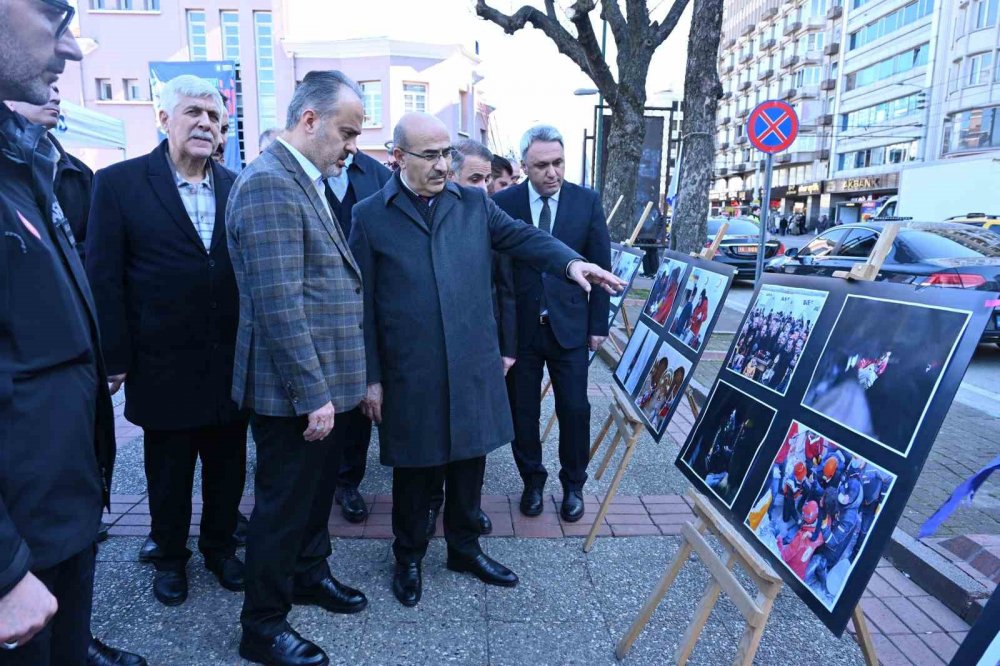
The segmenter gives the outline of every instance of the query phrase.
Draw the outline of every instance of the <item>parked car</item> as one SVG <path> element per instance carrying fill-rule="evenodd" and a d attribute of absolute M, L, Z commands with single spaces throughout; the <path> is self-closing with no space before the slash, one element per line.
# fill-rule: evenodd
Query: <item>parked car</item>
<path fill-rule="evenodd" d="M 991 292 L 1000 292 L 1000 235 L 963 223 L 935 222 L 902 222 L 897 236 L 876 279 L 925 286 L 974 289 Z M 767 263 L 765 271 L 802 275 L 832 276 L 835 271 L 849 271 L 853 266 L 866 260 L 887 223 L 876 221 L 839 226 L 820 234 L 801 249 L 793 249 Z M 981 341 L 1000 344 L 1000 308 L 996 308 Z"/>
<path fill-rule="evenodd" d="M 981 228 L 1000 234 L 1000 216 L 981 213 L 968 213 L 970 214 L 948 218 L 944 221 L 966 224 Z"/>
<path fill-rule="evenodd" d="M 732 266 L 736 269 L 736 279 L 755 279 L 756 262 L 760 236 L 760 227 L 759 222 L 750 218 L 730 218 L 721 217 L 708 219 L 706 247 L 713 242 L 723 223 L 728 223 L 728 227 L 715 257 L 716 261 Z M 771 238 L 765 245 L 765 262 L 784 253 L 785 249 L 783 243 Z"/>

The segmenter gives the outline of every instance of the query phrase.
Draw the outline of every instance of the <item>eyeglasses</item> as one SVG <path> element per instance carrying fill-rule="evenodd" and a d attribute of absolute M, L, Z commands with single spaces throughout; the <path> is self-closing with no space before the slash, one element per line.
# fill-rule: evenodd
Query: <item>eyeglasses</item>
<path fill-rule="evenodd" d="M 62 13 L 62 16 L 58 25 L 55 35 L 57 39 L 61 38 L 67 31 L 75 15 L 75 7 L 61 0 L 39 0 L 43 3 Z"/>
<path fill-rule="evenodd" d="M 453 149 L 451 146 L 440 151 L 428 151 L 421 153 L 416 153 L 400 148 L 398 149 L 407 154 L 416 157 L 431 163 L 436 163 L 438 160 L 443 159 L 447 162 L 451 162 L 453 155 Z"/>

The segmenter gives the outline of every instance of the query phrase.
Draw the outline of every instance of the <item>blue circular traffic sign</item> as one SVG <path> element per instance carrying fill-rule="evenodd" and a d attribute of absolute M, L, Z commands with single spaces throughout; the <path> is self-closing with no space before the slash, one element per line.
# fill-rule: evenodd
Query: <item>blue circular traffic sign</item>
<path fill-rule="evenodd" d="M 747 125 L 747 131 L 749 140 L 754 147 L 763 152 L 773 154 L 787 150 L 792 144 L 797 136 L 799 125 L 799 121 L 792 106 L 783 101 L 775 100 L 771 100 L 760 103 L 750 114 Z"/>

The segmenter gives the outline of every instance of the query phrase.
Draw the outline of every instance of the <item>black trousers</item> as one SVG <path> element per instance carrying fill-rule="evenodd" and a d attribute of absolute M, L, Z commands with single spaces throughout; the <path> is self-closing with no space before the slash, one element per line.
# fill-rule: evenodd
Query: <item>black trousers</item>
<path fill-rule="evenodd" d="M 561 467 L 559 477 L 565 491 L 582 490 L 587 478 L 586 469 L 589 461 L 590 405 L 587 395 L 588 369 L 588 349 L 587 345 L 572 349 L 565 349 L 558 343 L 549 325 L 540 325 L 533 339 L 519 349 L 517 361 L 511 370 L 511 399 L 515 437 L 512 446 L 514 458 L 523 481 L 526 487 L 542 488 L 548 476 L 543 464 L 539 427 L 541 408 L 540 394 L 544 368 L 547 364 L 555 400 L 555 409 L 559 424 L 559 455 Z"/>
<path fill-rule="evenodd" d="M 257 449 L 257 465 L 255 479 L 255 505 L 248 528 L 246 552 L 246 587 L 241 619 L 244 630 L 261 637 L 270 637 L 289 628 L 286 618 L 292 604 L 293 588 L 308 586 L 330 574 L 326 558 L 331 554 L 328 525 L 333 500 L 334 484 L 331 471 L 340 468 L 339 454 L 333 433 L 323 440 L 308 443 L 303 436 L 308 424 L 307 417 L 272 417 L 251 413 L 250 424 Z"/>
<path fill-rule="evenodd" d="M 202 487 L 203 505 L 198 549 L 207 557 L 224 557 L 233 555 L 236 545 L 233 535 L 246 475 L 247 419 L 240 419 L 227 425 L 168 431 L 144 429 L 144 456 L 152 526 L 151 535 L 163 552 L 163 557 L 154 561 L 158 570 L 183 569 L 192 552 L 186 547 L 191 522 L 193 481 L 196 462 L 199 457 L 202 463 Z"/>
<path fill-rule="evenodd" d="M 372 422 L 361 411 L 359 407 L 335 416 L 336 426 L 333 435 L 341 452 L 342 458 L 339 469 L 335 471 L 336 486 L 349 488 L 358 489 L 365 475 L 368 452 L 372 430 Z"/>
<path fill-rule="evenodd" d="M 449 551 L 464 555 L 473 556 L 480 554 L 478 516 L 480 508 L 484 456 L 465 460 L 450 462 L 443 466 L 393 469 L 393 505 L 392 522 L 394 537 L 393 550 L 397 562 L 419 562 L 424 557 L 428 544 L 426 533 L 431 494 L 440 482 L 442 472 L 445 480 L 444 532 Z"/>
<path fill-rule="evenodd" d="M 48 624 L 25 645 L 11 651 L 0 649 L 0 666 L 84 666 L 87 662 L 87 650 L 91 637 L 90 627 L 93 591 L 96 544 L 92 544 L 72 557 L 50 568 L 32 572 L 57 599 L 58 610 Z"/>
<path fill-rule="evenodd" d="M 646 247 L 644 250 L 644 254 L 642 262 L 643 266 L 642 271 L 644 275 L 651 276 L 655 275 L 659 267 L 659 248 L 653 247 Z"/>

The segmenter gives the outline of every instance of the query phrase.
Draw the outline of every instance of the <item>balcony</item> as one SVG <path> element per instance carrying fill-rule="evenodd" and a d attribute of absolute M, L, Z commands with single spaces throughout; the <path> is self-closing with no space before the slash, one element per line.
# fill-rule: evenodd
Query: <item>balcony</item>
<path fill-rule="evenodd" d="M 788 100 L 795 98 L 797 95 L 797 90 L 793 87 L 787 89 L 780 94 L 780 98 Z"/>
<path fill-rule="evenodd" d="M 736 39 L 734 38 L 730 38 L 724 43 L 723 48 L 725 50 L 731 49 L 736 43 Z"/>
<path fill-rule="evenodd" d="M 832 126 L 834 118 L 833 114 L 824 114 L 817 117 L 815 124 L 822 127 Z"/>
<path fill-rule="evenodd" d="M 767 50 L 772 48 L 776 45 L 776 41 L 774 38 L 770 38 L 761 41 L 760 46 L 759 45 L 760 50 Z"/>
<path fill-rule="evenodd" d="M 742 92 L 747 90 L 751 88 L 752 84 L 751 81 L 747 80 L 740 83 L 738 87 L 738 90 Z"/>
<path fill-rule="evenodd" d="M 726 126 L 730 124 L 731 120 L 730 116 L 727 116 L 719 118 L 718 123 L 719 126 Z"/>
<path fill-rule="evenodd" d="M 721 67 L 720 72 L 723 75 L 727 75 L 733 72 L 734 68 L 734 64 L 730 63 Z"/>
<path fill-rule="evenodd" d="M 792 154 L 785 152 L 777 155 L 774 157 L 776 163 L 781 164 L 790 163 L 792 159 Z"/>
<path fill-rule="evenodd" d="M 829 160 L 831 152 L 829 148 L 824 148 L 816 152 L 816 159 L 821 160 Z"/>
<path fill-rule="evenodd" d="M 807 85 L 807 86 L 796 87 L 793 98 L 802 99 L 813 99 L 819 97 L 819 86 L 815 85 Z"/>
<path fill-rule="evenodd" d="M 803 25 L 801 21 L 795 21 L 786 24 L 782 33 L 787 36 L 795 33 L 802 29 L 802 25 Z"/>
<path fill-rule="evenodd" d="M 829 8 L 825 17 L 829 20 L 835 20 L 843 16 L 843 7 L 840 5 L 836 5 Z"/>
<path fill-rule="evenodd" d="M 745 172 L 749 170 L 748 164 L 744 163 L 740 163 L 735 165 L 730 172 L 730 173 L 734 174 L 741 173 Z"/>
<path fill-rule="evenodd" d="M 748 36 L 754 32 L 756 25 L 754 22 L 751 22 L 744 26 L 744 27 L 741 31 L 741 36 Z"/>
<path fill-rule="evenodd" d="M 726 151 L 730 147 L 730 143 L 727 141 L 728 142 L 723 142 L 719 144 L 719 150 L 722 151 Z"/>
<path fill-rule="evenodd" d="M 761 72 L 758 76 L 758 80 L 766 80 L 770 78 L 774 75 L 774 69 L 768 69 Z"/>
<path fill-rule="evenodd" d="M 748 51 L 741 54 L 738 60 L 739 64 L 745 64 L 749 62 L 753 59 L 754 55 L 752 52 Z"/>
<path fill-rule="evenodd" d="M 792 55 L 785 58 L 781 63 L 781 68 L 790 68 L 795 66 L 801 61 L 800 56 L 796 55 Z"/>
<path fill-rule="evenodd" d="M 833 91 L 836 87 L 836 79 L 831 79 L 824 80 L 820 84 L 820 90 L 825 91 Z"/>
<path fill-rule="evenodd" d="M 735 117 L 738 119 L 743 119 L 747 117 L 750 111 L 750 108 L 742 108 L 744 109 L 739 109 L 736 113 Z"/>
<path fill-rule="evenodd" d="M 768 19 L 772 18 L 778 14 L 778 7 L 770 7 L 763 12 L 761 19 L 762 21 Z"/>
<path fill-rule="evenodd" d="M 823 53 L 828 56 L 833 55 L 837 55 L 840 51 L 840 42 L 831 42 L 824 47 Z"/>
<path fill-rule="evenodd" d="M 728 100 L 732 98 L 733 94 L 731 91 L 726 91 L 721 95 L 720 100 Z"/>
<path fill-rule="evenodd" d="M 742 136 L 737 137 L 735 141 L 735 142 L 737 146 L 741 146 L 746 145 L 749 141 L 748 137 L 744 135 L 740 135 Z"/>
<path fill-rule="evenodd" d="M 729 170 L 728 167 L 720 167 L 716 169 L 716 173 L 717 177 L 723 177 L 727 175 Z"/>

